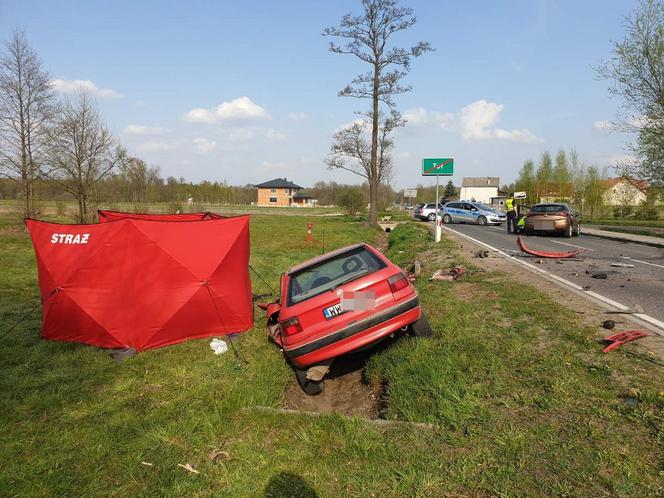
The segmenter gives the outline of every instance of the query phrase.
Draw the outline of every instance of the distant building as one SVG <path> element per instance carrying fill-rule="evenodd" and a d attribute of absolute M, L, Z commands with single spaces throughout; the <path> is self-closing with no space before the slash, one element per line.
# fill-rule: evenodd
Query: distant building
<path fill-rule="evenodd" d="M 317 199 L 316 199 L 306 191 L 302 190 L 294 194 L 292 198 L 293 202 L 293 205 L 308 207 L 314 207 L 317 203 Z"/>
<path fill-rule="evenodd" d="M 460 200 L 464 200 L 480 202 L 488 204 L 492 198 L 499 196 L 499 177 L 463 177 L 462 184 L 459 196 Z"/>
<path fill-rule="evenodd" d="M 609 178 L 601 182 L 605 190 L 602 196 L 604 206 L 640 206 L 647 198 L 648 183 L 644 180 L 638 180 L 627 177 L 620 177 L 618 178 Z"/>
<path fill-rule="evenodd" d="M 285 178 L 277 178 L 254 186 L 258 189 L 257 200 L 257 206 L 290 206 L 294 204 L 294 196 L 304 188 L 289 181 Z"/>

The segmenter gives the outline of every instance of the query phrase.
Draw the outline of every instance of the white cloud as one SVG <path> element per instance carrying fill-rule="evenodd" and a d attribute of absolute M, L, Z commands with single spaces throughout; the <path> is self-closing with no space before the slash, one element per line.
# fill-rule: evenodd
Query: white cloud
<path fill-rule="evenodd" d="M 192 122 L 212 124 L 232 121 L 249 120 L 264 119 L 268 117 L 267 111 L 262 107 L 252 101 L 249 97 L 244 96 L 232 100 L 228 102 L 223 102 L 216 107 L 211 109 L 195 108 L 187 112 L 184 116 L 184 120 Z"/>
<path fill-rule="evenodd" d="M 610 121 L 604 120 L 598 120 L 593 123 L 593 127 L 598 130 L 612 130 L 614 129 L 614 125 Z"/>
<path fill-rule="evenodd" d="M 288 118 L 294 121 L 298 121 L 302 120 L 306 118 L 306 114 L 303 112 L 292 112 L 288 114 Z"/>
<path fill-rule="evenodd" d="M 197 154 L 206 154 L 211 151 L 216 147 L 216 142 L 208 140 L 204 138 L 194 138 L 193 142 L 196 148 Z"/>
<path fill-rule="evenodd" d="M 132 135 L 145 136 L 152 136 L 161 135 L 169 130 L 159 127 L 138 125 L 130 124 L 123 131 L 123 133 Z"/>
<path fill-rule="evenodd" d="M 55 79 L 50 82 L 53 89 L 58 92 L 65 93 L 69 93 L 81 90 L 85 90 L 93 93 L 96 97 L 109 99 L 124 98 L 123 94 L 111 89 L 105 88 L 99 88 L 95 83 L 90 80 L 69 80 Z"/>
<path fill-rule="evenodd" d="M 145 152 L 161 152 L 173 150 L 176 146 L 172 142 L 164 140 L 160 141 L 150 141 L 140 144 L 138 147 L 139 150 Z"/>
<path fill-rule="evenodd" d="M 353 120 L 353 121 L 345 123 L 333 130 L 333 133 L 337 133 L 345 129 L 351 128 L 353 125 L 358 124 L 368 124 L 367 121 L 362 118 L 357 118 Z"/>
<path fill-rule="evenodd" d="M 239 128 L 233 128 L 225 135 L 228 140 L 235 143 L 242 142 L 246 142 L 251 140 L 255 137 L 255 133 L 254 129 L 250 128 Z"/>
<path fill-rule="evenodd" d="M 279 132 L 272 128 L 268 128 L 265 133 L 265 137 L 270 140 L 275 140 L 279 141 L 284 140 L 288 137 L 287 136 L 284 132 Z"/>
<path fill-rule="evenodd" d="M 446 129 L 453 129 L 455 122 L 455 115 L 449 112 L 445 113 L 433 111 L 428 111 L 421 107 L 406 110 L 403 115 L 408 125 L 417 126 L 423 126 L 438 125 Z"/>
<path fill-rule="evenodd" d="M 404 112 L 404 117 L 410 126 L 438 126 L 446 130 L 458 132 L 464 140 L 473 141 L 502 140 L 523 143 L 535 143 L 543 141 L 526 128 L 508 130 L 496 127 L 504 109 L 503 105 L 481 99 L 464 107 L 457 113 L 429 111 L 421 107 L 410 109 Z"/>

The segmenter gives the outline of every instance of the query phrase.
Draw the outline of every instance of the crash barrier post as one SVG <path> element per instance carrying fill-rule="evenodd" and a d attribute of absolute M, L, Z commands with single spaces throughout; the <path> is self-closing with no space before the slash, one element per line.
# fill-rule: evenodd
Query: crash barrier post
<path fill-rule="evenodd" d="M 307 240 L 310 242 L 312 242 L 312 229 L 313 225 L 310 221 L 307 225 Z"/>

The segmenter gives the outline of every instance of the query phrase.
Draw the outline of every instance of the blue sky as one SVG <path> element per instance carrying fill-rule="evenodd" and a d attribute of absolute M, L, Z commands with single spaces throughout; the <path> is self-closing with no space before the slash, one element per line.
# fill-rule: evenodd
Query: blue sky
<path fill-rule="evenodd" d="M 354 182 L 362 180 L 349 173 L 327 170 L 323 162 L 335 130 L 356 118 L 353 111 L 364 110 L 369 102 L 340 98 L 336 94 L 355 74 L 367 70 L 356 58 L 329 53 L 321 29 L 336 24 L 344 13 L 358 10 L 359 1 L 275 1 L 259 0 L 203 2 L 128 1 L 100 2 L 0 0 L 0 36 L 5 40 L 14 26 L 23 27 L 60 93 L 82 84 L 94 90 L 107 123 L 130 152 L 161 168 L 162 175 L 245 184 L 286 176 L 305 187 L 320 179 Z M 638 2 L 589 0 L 402 1 L 414 9 L 419 23 L 393 40 L 404 47 L 424 39 L 437 50 L 416 60 L 406 81 L 414 90 L 397 98 L 398 107 L 410 122 L 395 134 L 395 188 L 432 182 L 419 176 L 421 157 L 456 157 L 456 183 L 464 176 L 499 175 L 503 184 L 513 180 L 525 159 L 537 159 L 544 150 L 575 147 L 585 162 L 607 168 L 624 157 L 626 136 L 607 130 L 606 122 L 615 118 L 619 103 L 609 96 L 606 82 L 596 80 L 593 68 L 610 55 L 611 41 L 622 38 L 622 21 Z"/>

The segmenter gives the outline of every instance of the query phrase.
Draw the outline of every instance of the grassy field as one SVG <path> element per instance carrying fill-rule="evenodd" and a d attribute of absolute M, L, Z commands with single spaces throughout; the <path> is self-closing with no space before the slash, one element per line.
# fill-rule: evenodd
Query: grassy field
<path fill-rule="evenodd" d="M 651 496 L 664 494 L 664 372 L 660 366 L 618 352 L 602 355 L 593 330 L 581 329 L 571 311 L 560 311 L 550 299 L 535 290 L 519 288 L 504 274 L 473 273 L 459 283 L 429 282 L 426 277 L 432 270 L 458 263 L 452 243 L 445 241 L 435 248 L 423 226 L 410 222 L 391 233 L 388 257 L 406 266 L 418 252 L 426 268 L 416 283 L 436 336 L 430 340 L 404 339 L 372 356 L 365 371 L 368 379 L 385 387 L 387 416 L 394 420 L 434 423 L 432 430 L 406 424 L 379 426 L 363 419 L 329 415 L 315 417 L 269 413 L 253 409 L 257 406 L 280 407 L 285 387 L 294 380 L 277 349 L 266 342 L 262 317 L 238 344 L 249 363 L 241 365 L 231 353 L 213 356 L 205 339 L 142 353 L 122 363 L 114 363 L 104 351 L 87 346 L 39 340 L 38 313 L 0 340 L 0 460 L 0 496 L 377 496 L 504 495 Z M 319 252 L 324 233 L 326 250 L 379 235 L 362 223 L 339 216 L 316 219 L 313 246 L 305 242 L 306 216 L 252 216 L 252 265 L 276 288 L 279 275 L 287 266 Z M 0 333 L 38 301 L 35 264 L 28 236 L 14 220 L 0 217 Z M 197 467 L 198 475 L 177 466 L 189 463 Z M 255 280 L 255 292 L 267 292 L 263 283 Z M 214 460 L 208 455 L 215 450 L 226 452 Z"/>

